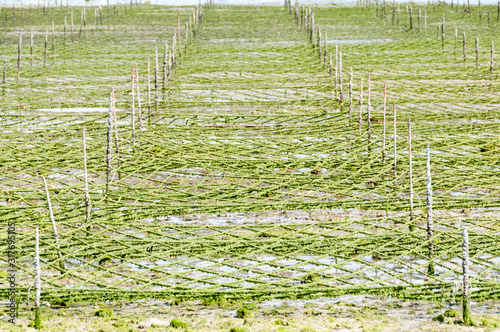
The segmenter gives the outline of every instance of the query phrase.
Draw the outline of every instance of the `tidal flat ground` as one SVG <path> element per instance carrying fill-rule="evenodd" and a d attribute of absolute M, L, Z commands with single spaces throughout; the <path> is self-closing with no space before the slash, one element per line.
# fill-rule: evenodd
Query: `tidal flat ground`
<path fill-rule="evenodd" d="M 371 2 L 305 4 L 286 1 L 277 5 L 230 5 L 209 1 L 194 5 L 162 5 L 146 2 L 74 5 L 29 2 L 0 5 L 0 222 L 5 231 L 0 240 L 0 297 L 5 305 L 0 330 L 24 331 L 35 328 L 35 312 L 41 313 L 42 331 L 124 331 L 147 330 L 228 331 L 493 331 L 500 328 L 500 147 L 498 35 L 500 12 L 496 4 Z M 8 323 L 8 301 L 16 302 L 17 324 Z M 15 297 L 7 277 L 13 268 L 16 274 Z"/>

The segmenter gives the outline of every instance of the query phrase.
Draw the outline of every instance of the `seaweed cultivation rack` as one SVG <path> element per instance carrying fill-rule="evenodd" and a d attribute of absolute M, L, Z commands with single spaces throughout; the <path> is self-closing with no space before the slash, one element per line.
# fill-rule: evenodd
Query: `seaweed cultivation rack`
<path fill-rule="evenodd" d="M 40 228 L 40 260 L 43 300 L 87 301 L 144 298 L 187 298 L 222 297 L 238 299 L 292 298 L 361 294 L 391 295 L 405 299 L 460 299 L 462 226 L 469 227 L 472 299 L 499 298 L 500 256 L 498 73 L 493 45 L 499 45 L 497 8 L 440 5 L 414 6 L 364 2 L 351 7 L 333 6 L 312 8 L 287 2 L 284 7 L 223 6 L 206 3 L 197 7 L 167 7 L 135 4 L 92 8 L 64 7 L 39 8 L 24 6 L 2 8 L 0 57 L 5 60 L 0 102 L 0 177 L 0 219 L 3 227 L 15 222 L 19 296 L 25 299 L 33 282 L 34 228 Z M 2 280 L 1 297 L 7 297 L 8 285 Z M 1 237 L 0 249 L 7 252 L 7 237 Z M 0 266 L 4 271 L 8 263 L 4 254 Z"/>

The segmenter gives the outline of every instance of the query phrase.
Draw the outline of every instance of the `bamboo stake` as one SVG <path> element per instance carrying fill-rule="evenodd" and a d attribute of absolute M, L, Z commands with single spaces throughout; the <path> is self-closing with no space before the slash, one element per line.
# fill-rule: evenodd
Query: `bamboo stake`
<path fill-rule="evenodd" d="M 176 64 L 176 55 L 175 57 L 176 51 L 175 47 L 176 45 L 176 36 L 174 33 L 172 40 L 173 41 L 172 44 L 172 57 L 173 57 L 172 61 L 174 68 Z"/>
<path fill-rule="evenodd" d="M 463 257 L 462 259 L 463 271 L 463 321 L 464 325 L 468 326 L 472 325 L 470 308 L 469 287 L 470 289 L 469 271 L 469 267 L 470 263 L 469 258 L 469 247 L 468 230 L 464 225 L 463 230 Z"/>
<path fill-rule="evenodd" d="M 393 0 L 392 13 L 392 25 L 396 24 L 395 23 L 395 0 Z"/>
<path fill-rule="evenodd" d="M 66 269 L 60 249 L 59 240 L 59 236 L 56 225 L 54 217 L 50 199 L 47 183 L 45 177 L 42 177 L 44 184 L 47 202 L 51 221 L 52 225 L 55 242 L 56 244 L 57 252 L 59 260 L 59 266 L 61 270 L 65 270 Z"/>
<path fill-rule="evenodd" d="M 143 130 L 142 121 L 141 99 L 140 98 L 140 90 L 139 75 L 138 66 L 136 62 L 136 81 L 137 93 L 138 113 L 138 121 L 140 134 L 142 134 Z"/>
<path fill-rule="evenodd" d="M 463 35 L 463 53 L 464 65 L 466 62 L 466 34 L 464 30 Z"/>
<path fill-rule="evenodd" d="M 180 16 L 178 10 L 177 12 L 177 18 L 178 28 L 177 30 L 178 34 L 179 52 L 179 56 L 181 55 L 182 51 L 182 45 L 181 41 L 182 41 L 181 35 L 180 20 Z"/>
<path fill-rule="evenodd" d="M 396 127 L 396 105 L 397 104 L 393 103 L 393 132 L 394 138 L 393 136 L 394 142 L 394 190 L 396 190 L 396 186 L 397 182 L 396 183 L 397 171 L 397 146 Z"/>
<path fill-rule="evenodd" d="M 350 68 L 349 83 L 349 121 L 351 120 L 352 116 L 352 96 L 353 77 L 353 74 L 352 67 Z"/>
<path fill-rule="evenodd" d="M 47 52 L 48 36 L 48 26 L 46 29 L 45 41 L 44 48 L 44 64 L 45 66 L 47 56 Z"/>
<path fill-rule="evenodd" d="M 168 48 L 168 44 L 169 43 L 165 42 L 164 52 L 163 67 L 163 80 L 162 85 L 163 83 L 162 90 L 164 94 L 166 89 L 167 71 L 167 63 L 168 59 L 167 56 Z"/>
<path fill-rule="evenodd" d="M 313 43 L 313 33 L 315 29 L 314 28 L 314 15 L 315 11 L 313 7 L 311 15 L 311 20 L 310 37 L 310 42 Z"/>
<path fill-rule="evenodd" d="M 413 19 L 412 12 L 413 14 L 412 7 L 410 6 L 409 18 L 410 20 L 410 30 L 414 29 L 413 28 Z"/>
<path fill-rule="evenodd" d="M 327 32 L 325 32 L 324 45 L 323 55 L 324 67 L 325 72 L 327 69 L 327 58 L 328 54 L 327 41 Z"/>
<path fill-rule="evenodd" d="M 109 186 L 112 180 L 112 143 L 113 137 L 112 139 L 113 129 L 113 106 L 112 93 L 110 93 L 109 102 L 108 116 L 107 129 L 107 139 L 106 162 L 107 167 L 106 174 L 106 203 L 108 202 L 109 196 Z M 133 136 L 134 139 L 134 133 Z"/>
<path fill-rule="evenodd" d="M 158 113 L 159 100 L 158 87 L 158 73 L 159 75 L 158 69 L 159 71 L 158 64 L 158 49 L 156 46 L 155 51 L 155 81 L 154 85 L 155 91 L 155 112 Z"/>
<path fill-rule="evenodd" d="M 335 46 L 335 89 L 337 88 L 338 76 L 338 43 L 336 43 Z"/>
<path fill-rule="evenodd" d="M 112 87 L 111 94 L 112 104 L 114 120 L 115 143 L 116 156 L 117 164 L 117 169 L 119 170 L 121 165 L 120 162 L 120 152 L 118 136 L 118 128 L 116 111 L 116 107 L 114 90 Z M 120 173 L 118 170 L 118 176 L 119 180 L 121 178 Z"/>
<path fill-rule="evenodd" d="M 3 76 L 2 82 L 5 83 L 6 83 L 6 75 L 7 61 L 8 60 L 4 59 L 4 63 Z"/>
<path fill-rule="evenodd" d="M 148 81 L 148 124 L 151 124 L 151 117 L 150 119 L 151 111 L 151 83 L 150 64 L 150 58 L 148 55 L 147 59 L 147 63 L 148 67 L 147 66 L 148 74 L 147 73 Z"/>
<path fill-rule="evenodd" d="M 131 116 L 132 116 L 131 120 L 132 124 L 132 136 L 133 144 L 135 144 L 135 88 L 134 79 L 135 81 L 134 74 L 134 69 L 132 66 L 131 71 L 131 80 L 132 100 L 132 112 Z"/>
<path fill-rule="evenodd" d="M 490 59 L 490 75 L 494 74 L 493 73 L 494 61 L 494 43 L 495 42 L 491 41 Z"/>
<path fill-rule="evenodd" d="M 371 130 L 371 88 L 370 73 L 368 73 L 367 84 L 368 95 L 367 106 L 367 120 L 368 124 L 367 131 L 370 132 Z"/>
<path fill-rule="evenodd" d="M 382 163 L 385 163 L 386 153 L 386 84 L 384 84 L 383 95 L 383 124 L 382 143 Z"/>
<path fill-rule="evenodd" d="M 20 76 L 21 64 L 21 60 L 22 42 L 22 34 L 21 32 L 19 36 L 18 51 L 17 68 L 17 80 L 19 80 Z"/>
<path fill-rule="evenodd" d="M 54 21 L 52 21 L 52 52 L 54 52 L 55 48 L 55 28 Z"/>
<path fill-rule="evenodd" d="M 445 38 L 445 15 L 443 12 L 442 19 L 441 31 L 442 37 L 442 41 L 444 44 Z"/>
<path fill-rule="evenodd" d="M 411 140 L 412 142 L 411 135 L 411 122 L 409 118 L 408 120 L 408 134 L 409 162 L 409 173 L 410 189 L 409 187 L 410 193 L 410 220 L 409 231 L 413 231 L 414 230 L 413 219 L 413 198 L 414 194 L 413 191 L 412 170 L 412 151 Z"/>
<path fill-rule="evenodd" d="M 41 317 L 40 308 L 41 286 L 41 273 L 40 260 L 39 237 L 39 229 L 37 226 L 35 229 L 35 256 L 34 260 L 35 284 L 35 329 L 41 330 Z"/>
<path fill-rule="evenodd" d="M 332 54 L 330 51 L 330 56 L 329 71 L 329 76 L 331 77 L 333 74 L 333 67 Z"/>
<path fill-rule="evenodd" d="M 427 9 L 425 6 L 424 11 L 424 29 L 427 30 Z"/>
<path fill-rule="evenodd" d="M 73 44 L 74 42 L 74 37 L 73 30 L 74 32 L 73 23 L 73 13 L 71 13 L 71 40 Z"/>
<path fill-rule="evenodd" d="M 322 52 L 321 47 L 321 27 L 318 27 L 317 40 L 317 42 L 318 56 L 321 61 Z"/>
<path fill-rule="evenodd" d="M 32 27 L 30 34 L 30 68 L 32 68 L 33 62 L 33 57 L 34 39 L 34 31 Z"/>
<path fill-rule="evenodd" d="M 86 217 L 86 222 L 88 223 L 90 222 L 91 208 L 91 203 L 88 186 L 88 179 L 87 164 L 86 143 L 85 128 L 82 129 L 83 146 L 83 150 L 84 172 L 84 191 L 85 195 Z"/>
<path fill-rule="evenodd" d="M 427 185 L 427 232 L 429 244 L 428 246 L 429 254 L 429 258 L 428 275 L 434 275 L 433 250 L 434 252 L 433 241 L 433 212 L 432 208 L 433 200 L 433 196 L 431 180 L 431 175 L 430 154 L 429 143 L 427 143 L 427 163 L 426 167 Z"/>
<path fill-rule="evenodd" d="M 360 88 L 359 107 L 359 121 L 358 125 L 359 133 L 361 136 L 362 124 L 362 116 L 363 98 L 363 78 L 361 78 Z"/>
<path fill-rule="evenodd" d="M 168 57 L 168 67 L 167 76 L 168 80 L 170 80 L 172 73 L 172 69 L 173 65 L 172 60 L 172 55 L 169 50 Z"/>
<path fill-rule="evenodd" d="M 342 52 L 339 52 L 339 102 L 341 103 L 343 100 L 343 93 L 342 76 Z"/>
<path fill-rule="evenodd" d="M 476 68 L 480 67 L 479 66 L 479 41 L 477 37 L 476 39 Z"/>

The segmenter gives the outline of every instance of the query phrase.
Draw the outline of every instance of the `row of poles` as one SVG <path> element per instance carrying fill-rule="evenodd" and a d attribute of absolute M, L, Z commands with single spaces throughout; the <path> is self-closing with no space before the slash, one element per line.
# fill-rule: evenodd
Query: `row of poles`
<path fill-rule="evenodd" d="M 325 39 L 323 45 L 321 41 L 321 27 L 317 27 L 317 38 L 314 42 L 315 27 L 314 24 L 314 8 L 305 8 L 305 6 L 300 7 L 298 0 L 296 0 L 294 6 L 294 18 L 296 22 L 296 26 L 305 30 L 310 43 L 316 48 L 320 61 L 323 61 L 325 71 L 327 68 L 327 33 L 323 34 Z M 434 235 L 433 210 L 432 207 L 433 201 L 431 175 L 430 150 L 429 144 L 427 144 L 426 159 L 426 174 L 427 182 L 426 191 L 427 197 L 426 201 L 427 209 L 427 236 L 429 257 L 428 274 L 433 276 L 435 272 L 433 259 L 434 255 L 433 239 Z M 463 320 L 466 325 L 471 325 L 469 287 L 470 289 L 469 272 L 469 244 L 467 227 L 463 226 L 463 255 L 462 259 L 463 277 Z M 410 186 L 409 190 L 410 196 L 410 218 L 409 231 L 414 231 L 414 226 L 413 222 L 414 214 L 413 204 L 412 155 L 412 145 L 411 120 L 408 118 L 408 129 L 409 173 Z M 335 90 L 338 87 L 340 94 L 338 100 L 340 104 L 343 100 L 342 79 L 342 52 L 338 52 L 338 43 L 335 46 Z M 385 162 L 386 156 L 386 84 L 384 84 L 383 95 L 383 109 L 382 162 Z M 393 102 L 394 176 L 394 181 L 396 185 L 397 165 L 396 104 Z M 368 139 L 370 139 L 371 133 L 371 93 L 370 74 L 368 73 L 367 87 L 368 91 L 367 119 L 368 127 Z M 362 134 L 363 114 L 363 78 L 361 78 L 359 104 L 359 121 L 358 125 L 359 133 Z M 349 79 L 349 121 L 351 120 L 353 107 L 352 94 L 352 69 L 351 67 Z M 329 76 L 333 75 L 332 53 L 329 53 Z M 285 0 L 284 5 L 292 15 L 292 9 L 291 0 Z"/>
<path fill-rule="evenodd" d="M 113 166 L 113 159 L 117 161 L 117 170 L 120 166 L 120 148 L 119 144 L 114 89 L 112 89 L 109 98 L 109 106 L 107 126 L 106 167 L 106 202 L 108 202 L 110 186 L 116 172 Z M 34 260 L 35 282 L 35 329 L 41 329 L 40 299 L 41 295 L 41 273 L 40 258 L 39 235 L 39 227 L 35 228 L 35 256 Z M 168 49 L 168 43 L 165 44 L 164 75 L 170 76 L 173 72 L 176 62 L 176 53 L 180 59 L 182 51 L 180 23 L 179 12 L 177 18 L 178 24 L 173 37 L 171 50 Z M 87 160 L 86 130 L 83 127 L 82 132 L 83 151 L 84 179 L 85 220 L 88 225 L 91 218 L 92 204 L 89 191 Z M 63 257 L 60 249 L 59 236 L 52 208 L 47 182 L 44 176 L 43 179 L 46 197 L 58 258 L 58 266 L 62 274 L 66 269 Z M 142 134 L 142 126 L 140 102 L 139 75 L 137 64 L 132 70 L 131 78 L 132 88 L 132 131 L 133 133 L 132 140 L 135 145 L 135 99 L 134 95 L 135 87 L 137 88 L 137 97 L 139 116 L 139 129 Z M 189 41 L 188 32 L 192 30 L 193 37 L 196 36 L 196 31 L 203 18 L 203 8 L 209 9 L 210 5 L 214 4 L 214 0 L 209 0 L 202 6 L 197 6 L 193 14 L 189 19 L 189 24 L 190 29 L 186 31 L 186 46 Z M 156 99 L 158 101 L 158 78 L 159 74 L 158 51 L 156 47 L 155 89 Z M 148 107 L 150 104 L 150 62 L 148 56 Z M 115 158 L 113 158 L 113 143 L 115 151 Z M 86 230 L 90 232 L 90 225 Z M 167 66 L 169 71 L 165 73 Z M 186 21 L 186 29 L 188 25 Z"/>
<path fill-rule="evenodd" d="M 46 15 L 46 9 L 50 7 L 49 1 L 42 0 L 42 13 Z M 12 8 L 12 19 L 15 24 L 16 21 L 16 6 L 13 1 Z M 131 9 L 134 5 L 137 7 L 141 5 L 142 1 L 135 0 L 135 5 L 133 0 L 130 0 L 129 8 Z M 109 20 L 111 10 L 109 9 L 111 8 L 109 0 L 107 0 L 107 16 Z M 24 14 L 25 6 L 21 5 L 20 7 L 21 11 L 21 18 L 24 18 Z M 29 15 L 32 16 L 32 6 L 30 0 L 28 7 Z M 99 6 L 97 10 L 99 11 L 101 18 L 101 26 L 102 24 L 102 6 Z M 38 13 L 40 13 L 40 0 L 38 0 L 36 8 Z M 56 0 L 54 3 L 54 9 L 58 11 L 58 1 Z M 9 21 L 9 17 L 7 11 L 6 13 L 5 20 L 7 25 Z M 59 9 L 63 9 L 63 0 L 60 0 Z M 69 8 L 69 0 L 66 0 L 66 8 Z M 116 5 L 114 5 L 114 13 L 116 16 Z M 0 16 L 2 11 L 2 6 L 0 6 Z M 125 11 L 128 9 L 125 5 Z"/>
<path fill-rule="evenodd" d="M 196 6 L 196 9 L 190 17 L 189 22 L 185 21 L 185 36 L 186 44 L 188 41 L 190 32 L 194 38 L 196 35 L 196 29 L 198 24 L 202 19 L 203 15 L 202 6 Z M 21 68 L 21 63 L 23 47 L 23 34 L 22 31 L 19 35 L 17 58 L 17 79 L 19 79 Z M 31 29 L 30 33 L 29 56 L 29 65 L 31 69 L 33 67 L 34 53 L 35 48 L 34 29 Z M 176 30 L 175 30 L 173 43 L 176 44 L 176 38 L 177 41 L 179 52 L 182 52 L 182 41 L 179 14 L 177 12 L 178 26 Z M 45 32 L 44 51 L 43 55 L 44 59 L 44 64 L 46 63 L 48 55 L 49 39 L 49 27 L 47 27 Z M 51 33 L 52 31 L 51 40 L 51 48 L 53 52 L 55 49 L 55 25 L 53 20 L 52 22 Z M 74 26 L 73 13 L 71 13 L 70 26 L 70 33 L 71 41 L 74 42 Z M 82 8 L 82 25 L 80 29 L 80 33 L 86 29 L 85 8 Z M 6 84 L 7 68 L 7 61 L 5 58 L 4 63 L 2 82 Z M 66 16 L 65 15 L 64 24 L 63 37 L 64 43 L 66 42 L 67 24 Z M 97 19 L 97 8 L 96 11 L 96 31 L 98 30 Z M 175 52 L 171 54 L 175 58 Z M 101 16 L 101 26 L 102 24 L 102 14 Z"/>

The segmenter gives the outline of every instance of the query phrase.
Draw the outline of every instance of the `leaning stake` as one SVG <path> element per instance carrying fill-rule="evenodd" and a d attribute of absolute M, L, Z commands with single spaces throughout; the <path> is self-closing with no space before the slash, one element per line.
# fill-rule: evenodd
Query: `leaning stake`
<path fill-rule="evenodd" d="M 62 255 L 60 249 L 59 241 L 59 237 L 54 217 L 50 199 L 47 183 L 45 177 L 42 177 L 44 184 L 46 195 L 47 202 L 49 210 L 50 217 L 52 225 L 54 237 L 56 244 L 57 252 L 59 260 L 59 266 L 61 270 L 65 270 L 65 266 Z"/>

